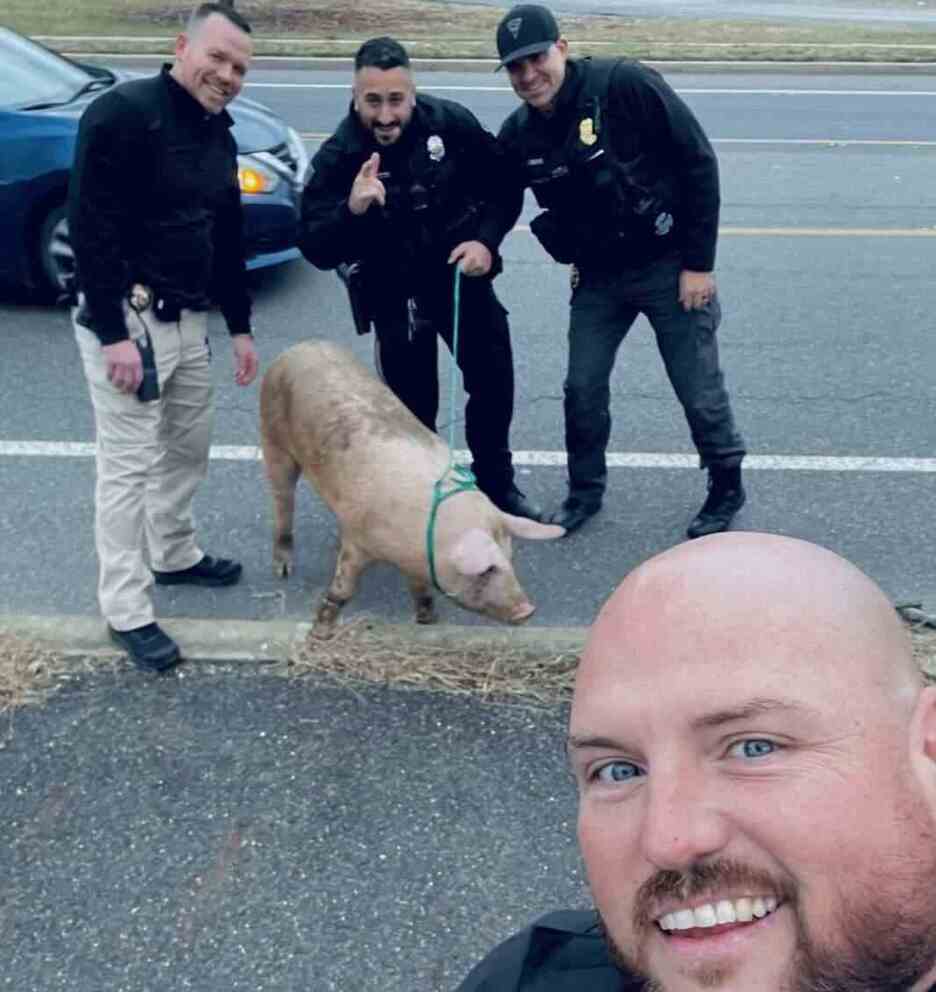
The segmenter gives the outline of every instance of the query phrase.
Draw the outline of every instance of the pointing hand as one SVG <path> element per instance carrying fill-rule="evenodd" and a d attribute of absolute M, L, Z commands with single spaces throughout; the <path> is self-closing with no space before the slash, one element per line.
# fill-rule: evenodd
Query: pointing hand
<path fill-rule="evenodd" d="M 348 201 L 348 206 L 351 213 L 359 216 L 364 214 L 374 202 L 381 206 L 385 204 L 386 194 L 385 188 L 378 176 L 380 165 L 380 155 L 375 151 L 368 160 L 364 162 L 352 186 Z"/>

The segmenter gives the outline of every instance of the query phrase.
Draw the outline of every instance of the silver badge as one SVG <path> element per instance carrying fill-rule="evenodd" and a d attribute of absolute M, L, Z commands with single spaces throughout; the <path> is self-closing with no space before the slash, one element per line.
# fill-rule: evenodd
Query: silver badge
<path fill-rule="evenodd" d="M 506 27 L 515 39 L 517 38 L 522 24 L 522 18 L 514 18 L 506 23 Z"/>
<path fill-rule="evenodd" d="M 441 161 L 445 154 L 445 149 L 443 141 L 441 137 L 437 135 L 431 135 L 427 140 L 427 150 L 430 157 L 435 163 Z"/>
<path fill-rule="evenodd" d="M 671 214 L 662 211 L 657 217 L 655 221 L 655 228 L 657 236 L 665 236 L 671 231 L 674 225 L 674 220 Z"/>
<path fill-rule="evenodd" d="M 149 288 L 141 284 L 134 284 L 131 288 L 129 296 L 129 302 L 132 309 L 140 314 L 149 307 L 152 301 L 152 294 Z"/>

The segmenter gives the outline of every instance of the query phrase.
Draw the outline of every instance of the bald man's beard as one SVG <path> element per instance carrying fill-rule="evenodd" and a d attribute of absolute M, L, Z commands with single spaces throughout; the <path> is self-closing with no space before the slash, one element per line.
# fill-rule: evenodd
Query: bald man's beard
<path fill-rule="evenodd" d="M 619 968 L 647 978 L 646 992 L 669 992 L 668 988 L 643 967 L 642 935 L 657 924 L 649 915 L 649 908 L 665 897 L 684 901 L 720 885 L 750 884 L 752 891 L 773 891 L 794 915 L 797 929 L 797 951 L 780 989 L 764 989 L 759 992 L 906 992 L 925 978 L 936 981 L 936 848 L 931 828 L 914 830 L 921 844 L 886 870 L 872 866 L 865 881 L 857 883 L 852 891 L 840 892 L 836 936 L 811 934 L 795 885 L 778 881 L 738 863 L 725 860 L 701 864 L 685 872 L 661 871 L 641 886 L 635 902 L 634 922 L 635 948 L 625 949 L 617 944 L 601 919 L 612 960 Z M 692 980 L 699 989 L 721 989 L 729 976 L 715 965 L 696 973 Z M 927 853 L 921 861 L 924 841 Z"/>

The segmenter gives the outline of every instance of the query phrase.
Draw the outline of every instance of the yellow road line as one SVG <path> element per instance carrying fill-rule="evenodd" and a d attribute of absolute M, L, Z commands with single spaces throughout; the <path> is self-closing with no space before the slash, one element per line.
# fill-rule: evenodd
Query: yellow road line
<path fill-rule="evenodd" d="M 851 228 L 783 227 L 720 227 L 719 234 L 726 236 L 823 237 L 879 237 L 902 238 L 936 237 L 936 228 L 900 228 L 890 229 L 868 228 Z"/>
<path fill-rule="evenodd" d="M 860 147 L 864 146 L 881 147 L 918 147 L 929 148 L 936 147 L 936 141 L 919 139 L 841 139 L 831 138 L 809 139 L 769 138 L 710 138 L 711 144 L 745 146 L 770 145 L 813 146 L 825 148 Z M 300 137 L 307 141 L 323 141 L 330 137 L 331 132 L 300 132 Z"/>

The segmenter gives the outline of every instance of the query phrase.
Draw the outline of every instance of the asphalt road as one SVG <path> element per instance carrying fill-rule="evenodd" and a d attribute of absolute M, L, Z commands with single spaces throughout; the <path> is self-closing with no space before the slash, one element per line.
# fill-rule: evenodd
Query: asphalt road
<path fill-rule="evenodd" d="M 352 691 L 245 665 L 235 667 L 189 666 L 168 679 L 147 679 L 125 668 L 78 677 L 43 709 L 20 712 L 0 729 L 0 989 L 85 992 L 308 990 L 314 992 L 448 992 L 488 946 L 548 908 L 588 904 L 574 843 L 574 795 L 560 751 L 562 714 L 541 714 L 416 693 Z M 936 359 L 931 341 L 936 77 L 680 76 L 673 78 L 715 139 L 722 163 L 725 205 L 718 271 L 725 312 L 721 341 L 728 380 L 751 451 L 750 500 L 739 525 L 812 538 L 852 557 L 898 598 L 934 590 L 932 513 L 936 439 Z M 8 300 L 0 302 L 0 612 L 94 617 L 93 478 L 91 413 L 65 314 Z M 613 468 L 607 509 L 590 526 L 562 543 L 518 548 L 518 571 L 540 608 L 533 625 L 586 624 L 617 580 L 642 559 L 678 541 L 703 494 L 703 475 L 692 469 L 687 434 L 645 325 L 623 347 L 614 381 L 614 452 L 643 466 Z M 269 570 L 269 510 L 259 464 L 222 449 L 198 503 L 206 547 L 244 558 L 245 583 L 225 592 L 159 590 L 160 614 L 214 618 L 304 617 L 328 580 L 335 530 L 327 511 L 307 492 L 301 500 L 297 572 L 283 597 Z M 498 291 L 510 309 L 519 380 L 514 446 L 524 454 L 522 485 L 546 503 L 561 497 L 561 394 L 567 277 L 522 230 L 509 236 Z M 371 342 L 354 337 L 336 278 L 295 262 L 256 280 L 258 343 L 265 363 L 294 341 L 312 334 L 346 342 L 366 358 Z M 259 72 L 253 92 L 311 136 L 331 130 L 347 99 L 345 74 Z M 234 388 L 223 328 L 212 325 L 219 380 L 218 446 L 255 445 L 257 393 Z M 438 75 L 423 80 L 468 103 L 493 127 L 513 104 L 498 78 Z M 388 568 L 370 573 L 353 608 L 401 621 L 409 610 L 403 585 Z M 445 621 L 473 622 L 445 604 Z"/>
<path fill-rule="evenodd" d="M 679 75 L 672 77 L 716 142 L 722 165 L 724 202 L 718 273 L 725 315 L 720 335 L 723 359 L 739 422 L 753 454 L 775 460 L 748 473 L 750 498 L 738 526 L 795 534 L 827 544 L 861 564 L 896 598 L 929 595 L 936 585 L 932 569 L 932 471 L 913 471 L 908 459 L 932 459 L 936 445 L 934 353 L 930 343 L 935 201 L 931 177 L 936 146 L 935 79 L 924 76 Z M 92 458 L 47 456 L 43 442 L 87 443 L 93 440 L 92 416 L 65 313 L 8 302 L 0 304 L 5 356 L 0 369 L 0 474 L 1 601 L 6 612 L 95 615 L 94 562 L 91 531 Z M 534 626 L 587 624 L 611 588 L 636 562 L 677 541 L 704 494 L 704 476 L 693 468 L 685 423 L 663 374 L 649 328 L 640 320 L 622 350 L 615 375 L 613 452 L 642 466 L 613 468 L 607 507 L 594 522 L 562 543 L 519 546 L 517 569 L 539 607 Z M 259 464 L 222 455 L 215 462 L 198 504 L 204 542 L 214 552 L 238 554 L 245 562 L 246 582 L 224 593 L 159 590 L 161 614 L 253 618 L 303 617 L 330 577 L 335 530 L 329 511 L 307 493 L 301 501 L 297 573 L 285 586 L 269 573 L 269 503 Z M 547 259 L 527 231 L 509 236 L 498 291 L 510 311 L 517 369 L 517 407 L 512 437 L 524 489 L 548 505 L 563 495 L 561 383 L 563 375 L 567 273 Z M 299 261 L 258 276 L 255 295 L 259 345 L 265 363 L 300 337 L 317 336 L 343 341 L 369 360 L 371 341 L 354 337 L 338 280 Z M 249 93 L 272 106 L 310 137 L 329 132 L 347 104 L 347 73 L 258 70 Z M 257 441 L 257 389 L 234 389 L 224 331 L 216 321 L 213 328 L 220 386 L 216 444 L 253 446 Z M 514 104 L 501 79 L 473 74 L 423 76 L 426 88 L 467 102 L 493 128 Z M 374 570 L 350 608 L 402 620 L 409 610 L 403 585 L 391 570 Z M 884 471 L 853 471 L 845 458 L 881 458 Z M 484 623 L 445 604 L 446 621 Z M 682 456 L 679 468 L 658 467 L 671 455 Z M 790 458 L 818 458 L 804 467 Z"/>
<path fill-rule="evenodd" d="M 0 754 L 3 788 L 0 794 L 0 989 L 15 992 L 437 992 L 449 991 L 492 944 L 557 903 L 587 905 L 574 844 L 574 790 L 560 750 L 560 718 L 419 694 L 384 691 L 351 692 L 239 668 L 190 667 L 169 678 L 144 680 L 134 671 L 84 678 L 43 712 L 18 714 L 10 744 Z"/>

